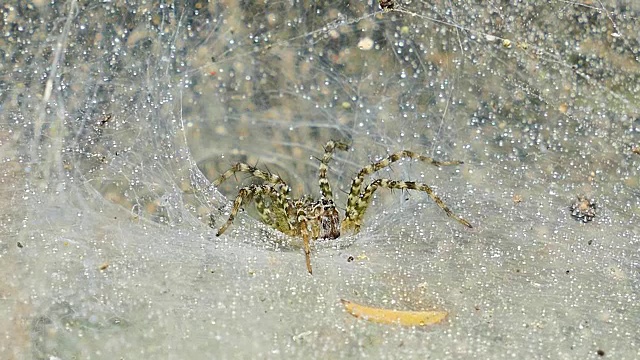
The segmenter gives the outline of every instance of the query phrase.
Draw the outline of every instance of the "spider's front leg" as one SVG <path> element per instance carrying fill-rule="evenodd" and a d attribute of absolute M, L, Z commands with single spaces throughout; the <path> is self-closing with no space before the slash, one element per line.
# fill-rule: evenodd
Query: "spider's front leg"
<path fill-rule="evenodd" d="M 289 189 L 285 182 L 278 175 L 263 171 L 245 163 L 236 163 L 228 170 L 213 181 L 213 186 L 218 186 L 228 179 L 233 176 L 239 172 L 247 173 L 255 177 L 259 178 L 268 182 L 275 185 L 280 184 L 283 192 L 288 193 Z"/>
<path fill-rule="evenodd" d="M 333 199 L 333 195 L 330 184 L 327 178 L 328 165 L 333 156 L 335 149 L 338 149 L 346 152 L 349 148 L 348 144 L 338 141 L 330 140 L 324 147 L 325 152 L 321 160 L 319 168 L 319 185 L 322 194 L 324 198 L 331 200 Z"/>
<path fill-rule="evenodd" d="M 307 223 L 307 218 L 306 214 L 303 209 L 299 208 L 297 212 L 297 223 L 299 227 L 299 230 L 302 236 L 306 262 L 306 266 L 309 274 L 312 274 L 311 256 L 310 243 L 310 239 L 311 235 L 310 235 Z"/>

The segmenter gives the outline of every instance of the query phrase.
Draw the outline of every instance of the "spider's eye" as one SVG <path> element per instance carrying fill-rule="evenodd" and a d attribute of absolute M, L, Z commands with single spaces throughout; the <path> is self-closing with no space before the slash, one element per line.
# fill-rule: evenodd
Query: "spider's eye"
<path fill-rule="evenodd" d="M 329 199 L 329 200 L 324 199 L 322 203 L 324 209 L 326 210 L 334 208 L 335 206 L 333 201 Z"/>

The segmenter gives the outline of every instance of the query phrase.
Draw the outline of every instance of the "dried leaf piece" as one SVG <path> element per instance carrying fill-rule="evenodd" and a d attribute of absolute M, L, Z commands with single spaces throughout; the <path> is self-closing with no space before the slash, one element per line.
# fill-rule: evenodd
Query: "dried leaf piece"
<path fill-rule="evenodd" d="M 369 321 L 385 324 L 394 324 L 406 326 L 424 326 L 438 323 L 445 319 L 448 314 L 446 311 L 401 311 L 369 307 L 357 304 L 347 300 L 341 299 L 341 301 L 345 307 L 346 311 L 353 316 L 357 318 L 362 318 Z"/>

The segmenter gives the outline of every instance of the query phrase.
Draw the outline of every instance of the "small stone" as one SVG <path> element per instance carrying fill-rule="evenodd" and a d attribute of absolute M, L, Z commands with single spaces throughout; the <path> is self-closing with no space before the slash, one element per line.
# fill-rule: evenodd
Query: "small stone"
<path fill-rule="evenodd" d="M 367 51 L 372 49 L 374 44 L 373 40 L 372 39 L 368 37 L 361 38 L 357 45 L 360 50 Z"/>
<path fill-rule="evenodd" d="M 597 207 L 596 203 L 583 196 L 578 196 L 577 201 L 572 204 L 570 208 L 571 214 L 576 220 L 581 221 L 585 223 L 592 221 L 596 215 L 596 211 Z"/>

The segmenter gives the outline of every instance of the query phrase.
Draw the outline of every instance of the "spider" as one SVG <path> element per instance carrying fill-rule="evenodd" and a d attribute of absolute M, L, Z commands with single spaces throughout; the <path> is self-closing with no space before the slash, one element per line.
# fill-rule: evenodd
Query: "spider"
<path fill-rule="evenodd" d="M 296 199 L 289 196 L 290 188 L 280 176 L 259 169 L 245 163 L 237 163 L 215 180 L 212 185 L 217 186 L 239 172 L 247 173 L 264 181 L 263 184 L 244 187 L 239 190 L 228 219 L 217 232 L 216 236 L 222 235 L 233 222 L 242 205 L 254 201 L 261 220 L 267 225 L 289 236 L 302 237 L 308 273 L 312 274 L 310 241 L 320 239 L 336 239 L 344 232 L 358 233 L 362 225 L 364 215 L 370 203 L 372 195 L 379 188 L 425 191 L 431 198 L 447 215 L 468 228 L 473 228 L 468 221 L 454 214 L 433 191 L 430 186 L 420 183 L 379 178 L 364 186 L 364 177 L 387 167 L 403 158 L 417 159 L 435 166 L 461 165 L 463 161 L 441 161 L 406 150 L 397 152 L 360 170 L 352 181 L 343 220 L 341 220 L 334 202 L 332 190 L 327 177 L 328 165 L 336 149 L 346 151 L 350 148 L 345 142 L 329 141 L 324 147 L 324 156 L 320 159 L 319 176 L 320 199 L 317 200 L 310 196 L 303 196 Z"/>

